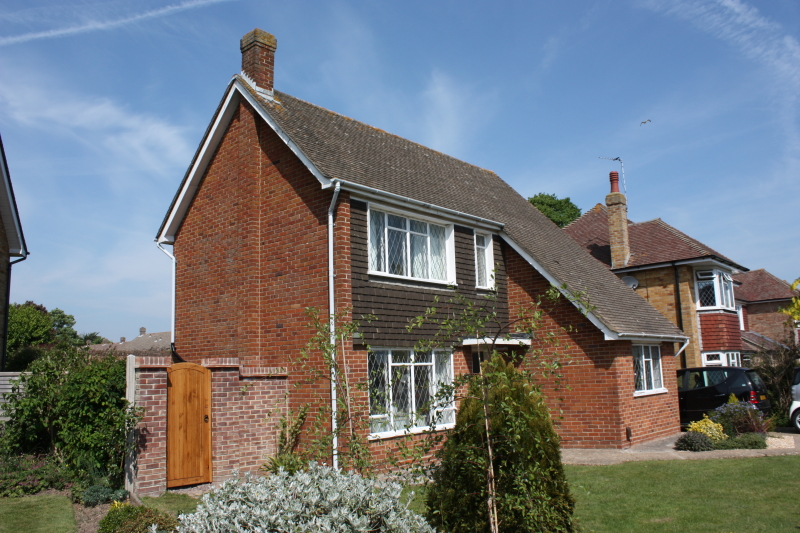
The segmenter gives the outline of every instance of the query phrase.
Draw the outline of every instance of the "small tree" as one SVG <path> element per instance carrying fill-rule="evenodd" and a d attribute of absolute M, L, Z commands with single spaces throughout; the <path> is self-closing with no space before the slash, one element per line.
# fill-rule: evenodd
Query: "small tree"
<path fill-rule="evenodd" d="M 496 351 L 490 361 L 483 363 L 482 375 L 470 381 L 468 394 L 461 402 L 455 427 L 444 444 L 428 492 L 428 519 L 435 527 L 455 533 L 492 530 L 486 501 L 491 498 L 487 488 L 486 473 L 489 467 L 487 445 L 492 445 L 498 531 L 544 532 L 573 530 L 572 517 L 574 506 L 561 464 L 559 442 L 542 395 L 533 388 L 529 375 L 515 368 L 514 361 L 507 361 Z M 490 411 L 489 440 L 485 430 L 484 391 L 488 392 Z"/>
<path fill-rule="evenodd" d="M 574 204 L 569 197 L 559 199 L 555 194 L 539 193 L 527 200 L 557 225 L 562 228 L 568 224 L 581 216 L 581 209 Z"/>
<path fill-rule="evenodd" d="M 52 335 L 53 321 L 46 309 L 29 301 L 24 304 L 11 304 L 9 307 L 7 348 L 9 353 L 12 354 L 24 347 L 41 345 L 52 341 Z"/>
<path fill-rule="evenodd" d="M 800 365 L 800 349 L 793 339 L 787 339 L 787 345 L 780 346 L 776 349 L 757 353 L 753 358 L 754 368 L 763 380 L 766 386 L 771 405 L 771 410 L 774 423 L 779 426 L 789 426 L 788 410 L 792 402 L 791 388 L 794 374 L 794 368 Z"/>
<path fill-rule="evenodd" d="M 797 291 L 800 286 L 800 278 L 799 278 L 793 282 L 791 286 L 792 290 L 795 291 L 795 295 L 792 299 L 789 305 L 780 311 L 789 316 L 796 328 L 800 321 L 800 295 Z"/>

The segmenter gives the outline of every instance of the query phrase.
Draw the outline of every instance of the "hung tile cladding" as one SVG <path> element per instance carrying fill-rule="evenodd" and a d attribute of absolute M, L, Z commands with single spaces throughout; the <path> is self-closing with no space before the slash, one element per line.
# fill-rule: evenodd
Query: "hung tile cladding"
<path fill-rule="evenodd" d="M 443 301 L 457 293 L 476 299 L 495 291 L 502 320 L 516 319 L 518 310 L 554 284 L 566 293 L 586 293 L 592 307 L 587 312 L 565 298 L 548 310 L 543 328 L 557 335 L 571 358 L 564 377 L 572 389 L 560 392 L 565 420 L 558 426 L 564 447 L 625 447 L 675 432 L 679 426 L 674 376 L 676 348 L 685 344 L 685 334 L 551 222 L 494 173 L 283 93 L 274 88 L 275 36 L 256 29 L 241 40 L 242 72 L 233 76 L 156 236 L 160 245 L 171 245 L 175 260 L 175 351 L 184 361 L 199 362 L 208 357 L 236 359 L 242 367 L 284 368 L 289 408 L 330 401 L 329 383 L 295 388 L 305 377 L 292 363 L 310 338 L 306 308 L 318 308 L 323 316 L 347 309 L 355 318 L 370 313 L 377 319 L 363 324 L 359 336 L 335 354 L 345 363 L 351 381 L 370 384 L 356 393 L 355 406 L 370 418 L 368 435 L 372 453 L 379 460 L 393 453 L 397 435 L 409 425 L 423 428 L 426 420 L 414 414 L 419 392 L 435 393 L 436 384 L 471 370 L 483 339 L 466 339 L 438 353 L 414 353 L 415 342 L 434 333 L 429 328 L 407 332 L 408 320 L 425 312 L 437 296 Z M 402 367 L 409 381 L 397 384 L 374 376 Z M 382 413 L 373 410 L 370 393 L 393 399 Z M 322 360 L 311 360 L 312 367 L 324 369 Z M 252 432 L 253 438 L 272 438 Z"/>

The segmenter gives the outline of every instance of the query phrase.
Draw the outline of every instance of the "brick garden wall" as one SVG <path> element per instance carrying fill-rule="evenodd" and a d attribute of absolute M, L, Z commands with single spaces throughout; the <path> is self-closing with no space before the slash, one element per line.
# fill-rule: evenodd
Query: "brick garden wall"
<path fill-rule="evenodd" d="M 287 392 L 287 382 L 283 368 L 241 367 L 236 358 L 206 358 L 202 364 L 212 370 L 212 458 L 213 482 L 217 484 L 230 478 L 237 469 L 241 473 L 256 472 L 266 459 L 277 452 L 278 419 L 286 412 L 284 400 Z M 166 357 L 136 357 L 136 383 L 135 404 L 145 409 L 145 415 L 138 428 L 140 450 L 136 459 L 134 492 L 139 495 L 157 496 L 166 491 L 167 413 L 167 370 L 171 361 Z"/>

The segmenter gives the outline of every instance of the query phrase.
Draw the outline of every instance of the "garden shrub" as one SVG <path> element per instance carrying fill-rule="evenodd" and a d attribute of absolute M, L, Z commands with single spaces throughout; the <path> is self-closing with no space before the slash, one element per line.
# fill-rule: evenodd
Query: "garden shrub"
<path fill-rule="evenodd" d="M 675 444 L 675 449 L 681 451 L 691 451 L 695 452 L 704 451 L 710 451 L 715 448 L 714 443 L 706 434 L 697 432 L 686 432 L 679 437 Z"/>
<path fill-rule="evenodd" d="M 730 439 L 714 443 L 715 449 L 721 450 L 742 449 L 767 449 L 766 437 L 764 434 L 758 433 L 744 433 Z"/>
<path fill-rule="evenodd" d="M 80 494 L 80 501 L 86 506 L 93 507 L 99 504 L 115 501 L 122 501 L 126 499 L 129 493 L 124 489 L 113 489 L 107 486 L 96 484 L 89 487 Z"/>
<path fill-rule="evenodd" d="M 688 427 L 688 432 L 694 432 L 701 433 L 707 436 L 715 443 L 722 440 L 728 439 L 728 435 L 725 435 L 723 425 L 710 420 L 707 415 L 704 415 L 703 419 L 699 421 L 691 422 Z"/>
<path fill-rule="evenodd" d="M 150 533 L 152 524 L 156 524 L 156 530 L 160 532 L 174 532 L 178 525 L 178 521 L 166 513 L 149 507 L 135 506 L 126 503 L 124 504 L 113 504 L 106 516 L 100 521 L 98 533 Z"/>
<path fill-rule="evenodd" d="M 127 433 L 139 419 L 125 400 L 125 360 L 110 355 L 94 356 L 70 346 L 60 346 L 50 350 L 30 364 L 27 374 L 21 375 L 19 381 L 13 384 L 2 410 L 9 418 L 0 437 L 0 453 L 8 455 L 46 451 L 69 466 L 70 477 L 88 487 L 104 479 L 112 486 L 121 486 L 125 454 L 133 444 L 128 442 Z"/>
<path fill-rule="evenodd" d="M 0 497 L 12 497 L 33 494 L 49 488 L 62 489 L 66 486 L 65 480 L 67 476 L 59 462 L 51 456 L 41 455 L 11 455 L 4 457 L 0 457 Z"/>
<path fill-rule="evenodd" d="M 768 431 L 770 423 L 769 420 L 765 420 L 760 410 L 754 405 L 747 402 L 736 401 L 733 403 L 729 402 L 717 408 L 710 413 L 710 419 L 715 422 L 722 424 L 725 434 L 731 437 L 746 433 L 760 433 L 764 434 Z"/>
<path fill-rule="evenodd" d="M 488 458 L 485 442 L 485 426 L 482 387 L 486 385 L 490 412 L 490 434 L 493 442 L 497 516 L 501 532 L 573 531 L 572 515 L 574 510 L 574 500 L 570 494 L 561 461 L 559 441 L 542 395 L 532 388 L 530 376 L 516 369 L 512 363 L 507 363 L 496 353 L 490 361 L 483 363 L 483 376 L 477 376 L 470 382 L 467 395 L 462 399 L 456 418 L 456 424 L 438 454 L 439 462 L 434 466 L 432 480 L 427 492 L 428 520 L 435 527 L 452 533 L 489 531 L 487 475 Z"/>
<path fill-rule="evenodd" d="M 422 533 L 434 531 L 422 517 L 407 509 L 400 501 L 402 488 L 399 484 L 364 478 L 353 472 L 344 473 L 333 468 L 310 463 L 307 470 L 291 475 L 282 470 L 274 475 L 263 477 L 247 476 L 227 481 L 219 488 L 205 495 L 194 513 L 179 516 L 180 524 L 177 531 L 183 533 L 208 533 L 222 531 L 282 531 L 289 532 L 332 531 L 391 533 Z"/>

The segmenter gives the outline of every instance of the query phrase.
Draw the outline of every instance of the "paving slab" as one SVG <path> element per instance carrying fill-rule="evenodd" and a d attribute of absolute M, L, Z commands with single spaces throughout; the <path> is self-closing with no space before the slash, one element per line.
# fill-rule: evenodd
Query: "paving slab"
<path fill-rule="evenodd" d="M 630 447 L 626 449 L 562 449 L 562 460 L 563 464 L 586 465 L 608 465 L 634 461 L 671 460 L 690 460 L 747 457 L 756 457 L 790 455 L 800 455 L 800 435 L 779 431 L 768 435 L 774 437 L 790 437 L 795 442 L 793 446 L 784 439 L 776 442 L 769 448 L 761 450 L 717 450 L 705 452 L 698 452 L 678 451 L 674 449 L 674 442 L 680 437 L 681 433 L 676 433 L 670 436 Z"/>

